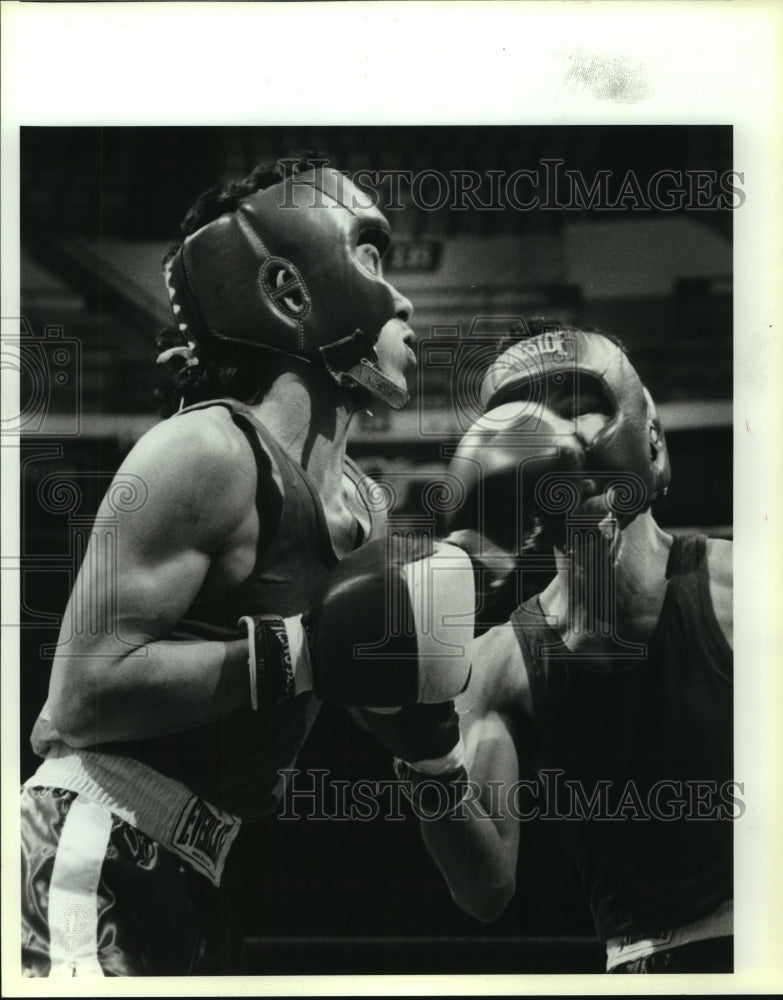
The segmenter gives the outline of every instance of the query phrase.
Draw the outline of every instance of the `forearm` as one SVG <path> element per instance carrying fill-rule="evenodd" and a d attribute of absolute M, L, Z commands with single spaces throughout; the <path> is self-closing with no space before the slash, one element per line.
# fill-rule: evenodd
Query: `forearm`
<path fill-rule="evenodd" d="M 462 808 L 464 818 L 446 817 L 421 821 L 422 836 L 427 849 L 447 882 L 453 899 L 458 906 L 479 920 L 489 921 L 498 918 L 515 893 L 515 870 L 516 848 L 502 832 L 497 822 L 490 817 L 478 801 L 466 800 Z"/>
<path fill-rule="evenodd" d="M 498 918 L 515 893 L 519 832 L 518 821 L 507 811 L 508 791 L 518 777 L 518 761 L 508 719 L 493 711 L 483 713 L 479 704 L 469 708 L 463 699 L 462 726 L 467 784 L 448 782 L 457 792 L 454 802 L 435 819 L 429 820 L 420 813 L 423 839 L 428 851 L 444 877 L 456 904 L 477 919 L 488 921 Z"/>
<path fill-rule="evenodd" d="M 146 739 L 193 728 L 227 715 L 250 704 L 250 693 L 247 640 L 240 639 L 227 642 L 164 640 L 143 643 L 120 654 L 117 648 L 99 644 L 87 650 L 68 650 L 55 662 L 49 700 L 53 723 L 65 741 L 73 746 L 88 746 L 110 741 Z"/>

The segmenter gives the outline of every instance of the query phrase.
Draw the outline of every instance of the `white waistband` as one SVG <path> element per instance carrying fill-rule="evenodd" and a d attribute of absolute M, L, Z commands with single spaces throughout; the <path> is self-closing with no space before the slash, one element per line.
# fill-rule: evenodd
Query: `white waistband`
<path fill-rule="evenodd" d="M 24 787 L 55 787 L 78 793 L 105 808 L 187 862 L 218 886 L 230 847 L 239 830 L 241 820 L 200 798 L 184 785 L 130 758 L 71 748 L 56 743 L 34 775 L 25 782 Z"/>
<path fill-rule="evenodd" d="M 609 939 L 606 944 L 607 956 L 607 971 L 621 964 L 654 954 L 654 953 L 697 941 L 733 935 L 733 899 L 722 902 L 713 912 L 696 921 L 657 935 L 644 937 L 629 935 Z"/>

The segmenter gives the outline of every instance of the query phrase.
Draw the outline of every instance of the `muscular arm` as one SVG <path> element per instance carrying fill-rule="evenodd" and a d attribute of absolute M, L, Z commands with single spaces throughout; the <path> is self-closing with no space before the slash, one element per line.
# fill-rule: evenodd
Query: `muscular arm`
<path fill-rule="evenodd" d="M 469 779 L 480 787 L 479 798 L 465 806 L 466 818 L 425 820 L 421 823 L 424 842 L 447 882 L 456 905 L 478 919 L 488 921 L 497 919 L 515 894 L 519 830 L 518 822 L 507 813 L 508 795 L 520 775 L 511 714 L 494 706 L 522 712 L 526 701 L 524 670 L 511 627 L 494 628 L 476 641 L 473 657 L 473 678 L 466 692 L 457 701 L 466 754 Z M 518 692 L 509 692 L 508 678 L 511 674 L 511 688 L 520 687 Z M 509 693 L 517 705 L 507 704 Z"/>
<path fill-rule="evenodd" d="M 113 514 L 105 499 L 97 518 L 112 516 L 117 573 L 112 578 L 110 551 L 94 531 L 68 606 L 50 682 L 49 707 L 52 722 L 64 741 L 78 747 L 116 740 L 148 738 L 193 727 L 232 711 L 248 701 L 247 642 L 175 641 L 167 638 L 217 565 L 240 567 L 225 558 L 254 511 L 255 469 L 249 446 L 223 409 L 190 414 L 157 426 L 137 444 L 116 476 L 119 482 L 126 473 L 139 478 L 146 486 L 146 499 L 136 511 Z M 95 623 L 93 628 L 72 628 L 79 621 Z"/>

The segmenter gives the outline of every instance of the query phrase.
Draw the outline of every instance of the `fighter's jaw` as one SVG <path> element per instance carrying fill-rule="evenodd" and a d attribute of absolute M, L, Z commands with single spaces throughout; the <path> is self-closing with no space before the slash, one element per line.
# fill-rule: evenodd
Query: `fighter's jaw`
<path fill-rule="evenodd" d="M 417 367 L 417 358 L 412 346 L 416 335 L 404 320 L 396 317 L 384 324 L 374 348 L 377 366 L 384 375 L 400 388 L 407 389 L 409 376 Z"/>

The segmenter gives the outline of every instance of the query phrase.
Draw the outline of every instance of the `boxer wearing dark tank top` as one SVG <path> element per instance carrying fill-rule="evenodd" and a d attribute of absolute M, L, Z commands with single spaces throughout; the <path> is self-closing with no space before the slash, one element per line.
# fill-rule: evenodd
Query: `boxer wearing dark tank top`
<path fill-rule="evenodd" d="M 462 812 L 421 822 L 422 835 L 457 904 L 480 920 L 495 920 L 518 892 L 519 907 L 526 906 L 524 882 L 516 879 L 535 858 L 520 857 L 520 827 L 525 818 L 545 818 L 577 866 L 610 972 L 730 972 L 733 967 L 732 824 L 743 812 L 739 785 L 733 780 L 732 723 L 732 544 L 725 539 L 674 535 L 658 526 L 651 507 L 669 486 L 670 470 L 663 431 L 653 401 L 618 343 L 602 335 L 546 319 L 514 343 L 501 346 L 481 385 L 485 412 L 460 444 L 451 470 L 464 481 L 466 500 L 453 527 L 481 532 L 488 548 L 512 549 L 516 541 L 553 553 L 555 572 L 548 585 L 504 622 L 489 628 L 473 642 L 471 684 L 457 700 L 472 792 Z"/>

